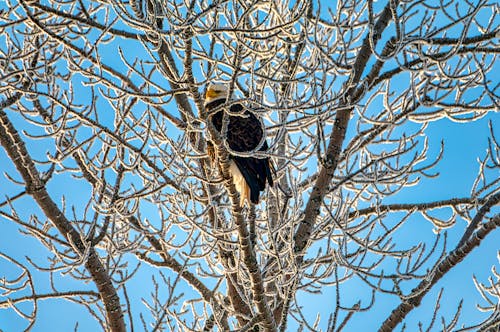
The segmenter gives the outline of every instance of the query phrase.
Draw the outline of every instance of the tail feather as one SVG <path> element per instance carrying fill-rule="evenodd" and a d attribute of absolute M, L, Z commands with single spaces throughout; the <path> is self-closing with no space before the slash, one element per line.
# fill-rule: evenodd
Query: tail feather
<path fill-rule="evenodd" d="M 260 192 L 261 191 L 265 188 L 261 188 L 261 185 L 259 184 L 258 177 L 255 176 L 251 174 L 247 168 L 239 168 L 240 172 L 241 172 L 246 189 L 247 193 L 246 197 L 247 201 L 248 199 L 253 203 L 258 205 Z"/>
<path fill-rule="evenodd" d="M 245 183 L 244 193 L 240 198 L 240 207 L 243 207 L 246 200 L 248 203 L 250 199 L 253 203 L 252 199 L 252 195 L 251 188 Z"/>
<path fill-rule="evenodd" d="M 264 159 L 252 158 L 234 157 L 234 164 L 238 169 L 238 173 L 244 180 L 246 186 L 247 186 L 250 194 L 245 198 L 255 204 L 258 204 L 261 191 L 265 190 L 266 180 L 271 185 L 273 184 L 271 172 L 269 164 L 269 160 Z M 242 191 L 240 191 L 241 196 Z"/>
<path fill-rule="evenodd" d="M 250 186 L 246 179 L 247 176 L 245 168 L 241 173 L 241 168 L 233 161 L 231 161 L 230 166 L 230 171 L 232 175 L 234 185 L 240 196 L 240 205 L 242 208 L 245 202 L 246 201 L 255 203 L 259 203 L 258 202 L 259 193 L 258 188 L 255 188 L 254 182 L 250 180 Z"/>

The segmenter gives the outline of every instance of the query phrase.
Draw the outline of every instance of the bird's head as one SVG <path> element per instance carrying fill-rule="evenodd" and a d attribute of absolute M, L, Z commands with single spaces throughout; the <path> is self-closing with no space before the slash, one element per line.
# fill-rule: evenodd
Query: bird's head
<path fill-rule="evenodd" d="M 228 90 L 226 85 L 221 83 L 211 83 L 208 87 L 206 92 L 205 101 L 205 105 L 215 100 L 226 98 L 227 98 Z"/>

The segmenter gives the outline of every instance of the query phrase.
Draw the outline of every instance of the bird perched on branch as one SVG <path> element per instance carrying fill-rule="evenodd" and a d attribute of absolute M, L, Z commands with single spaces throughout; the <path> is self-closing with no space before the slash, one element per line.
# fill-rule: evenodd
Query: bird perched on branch
<path fill-rule="evenodd" d="M 255 154 L 255 150 L 264 138 L 264 140 L 258 151 L 265 151 L 269 148 L 266 140 L 265 142 L 263 125 L 253 113 L 238 103 L 231 104 L 229 107 L 220 106 L 225 104 L 228 96 L 228 90 L 226 84 L 210 84 L 207 89 L 205 103 L 205 108 L 209 115 L 209 119 L 220 134 L 222 129 L 224 112 L 226 112 L 229 121 L 225 138 L 231 151 Z M 245 201 L 258 204 L 260 192 L 264 190 L 267 182 L 271 187 L 273 184 L 273 180 L 271 172 L 271 165 L 268 157 L 260 157 L 236 155 L 233 153 L 230 157 L 230 170 L 236 189 L 239 193 L 240 197 L 240 206 L 244 205 Z"/>

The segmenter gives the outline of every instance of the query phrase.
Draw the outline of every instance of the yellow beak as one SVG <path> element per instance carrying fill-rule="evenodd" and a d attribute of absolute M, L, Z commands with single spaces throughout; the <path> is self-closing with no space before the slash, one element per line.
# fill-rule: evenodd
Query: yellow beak
<path fill-rule="evenodd" d="M 217 96 L 218 94 L 215 90 L 209 89 L 208 89 L 206 93 L 206 97 L 207 99 L 209 98 L 213 98 Z"/>

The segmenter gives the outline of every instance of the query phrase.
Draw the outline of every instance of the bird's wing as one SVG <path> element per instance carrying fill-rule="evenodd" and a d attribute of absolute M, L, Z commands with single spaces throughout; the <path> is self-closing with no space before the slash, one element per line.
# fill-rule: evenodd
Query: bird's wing
<path fill-rule="evenodd" d="M 261 143 L 264 134 L 263 125 L 255 115 L 249 111 L 244 109 L 240 104 L 236 104 L 231 107 L 230 112 L 231 113 L 227 136 L 229 147 L 233 150 L 239 152 L 248 152 L 253 150 Z M 272 187 L 273 183 L 269 161 L 269 158 L 262 158 L 234 156 L 233 158 L 245 179 L 251 189 L 251 199 L 253 203 L 258 203 L 259 192 L 265 190 L 266 179 Z M 265 140 L 259 150 L 264 151 L 268 149 L 268 145 Z"/>
<path fill-rule="evenodd" d="M 233 104 L 228 111 L 229 121 L 226 137 L 230 149 L 236 152 L 249 152 L 253 150 L 260 144 L 263 139 L 264 132 L 262 123 L 253 113 L 247 110 L 240 104 Z M 241 156 L 234 156 L 232 157 L 250 189 L 251 202 L 258 203 L 259 196 L 259 192 L 265 190 L 266 180 L 272 187 L 273 183 L 270 165 L 269 158 L 261 158 Z M 220 111 L 213 115 L 212 121 L 217 130 L 222 130 L 222 121 L 224 112 Z M 268 149 L 268 145 L 265 140 L 259 150 L 264 151 Z"/>
<path fill-rule="evenodd" d="M 227 140 L 231 149 L 238 152 L 246 152 L 254 150 L 260 143 L 263 137 L 263 131 L 262 124 L 254 114 L 247 110 L 245 110 L 241 104 L 233 104 L 230 109 L 230 120 L 227 133 Z"/>

